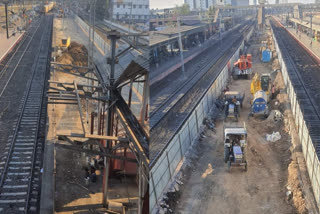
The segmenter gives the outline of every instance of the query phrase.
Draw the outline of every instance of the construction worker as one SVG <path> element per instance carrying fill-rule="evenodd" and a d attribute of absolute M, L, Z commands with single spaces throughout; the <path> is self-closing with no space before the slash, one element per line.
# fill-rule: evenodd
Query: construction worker
<path fill-rule="evenodd" d="M 232 100 L 232 101 L 236 106 L 237 101 L 236 96 L 234 96 Z"/>
<path fill-rule="evenodd" d="M 274 99 L 275 97 L 274 98 L 275 94 L 275 87 L 273 83 L 272 88 L 272 95 L 271 99 Z"/>
<path fill-rule="evenodd" d="M 224 94 L 226 92 L 229 91 L 229 87 L 227 85 L 226 87 L 223 91 Z"/>

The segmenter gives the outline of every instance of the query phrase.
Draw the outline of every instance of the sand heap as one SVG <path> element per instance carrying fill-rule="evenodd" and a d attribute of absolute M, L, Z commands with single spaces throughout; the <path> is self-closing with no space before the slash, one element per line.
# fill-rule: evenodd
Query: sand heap
<path fill-rule="evenodd" d="M 59 63 L 63 64 L 72 65 L 78 66 L 87 67 L 88 63 L 88 52 L 85 46 L 76 42 L 71 42 L 70 47 L 62 53 L 62 55 L 58 57 L 56 61 Z M 84 72 L 84 69 L 83 69 L 79 71 L 82 72 L 80 71 Z M 70 71 L 73 72 L 75 71 Z"/>

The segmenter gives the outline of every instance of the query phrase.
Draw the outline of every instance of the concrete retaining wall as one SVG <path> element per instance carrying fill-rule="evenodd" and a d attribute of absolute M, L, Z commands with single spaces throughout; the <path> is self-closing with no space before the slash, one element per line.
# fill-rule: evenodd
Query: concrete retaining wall
<path fill-rule="evenodd" d="M 290 101 L 291 105 L 291 109 L 294 117 L 296 127 L 297 127 L 299 139 L 302 145 L 302 148 L 309 176 L 312 186 L 314 194 L 318 207 L 320 207 L 320 187 L 319 183 L 320 179 L 320 163 L 316 153 L 314 145 L 316 145 L 316 142 L 313 142 L 307 127 L 303 112 L 302 111 L 302 107 L 300 107 L 300 103 L 295 89 L 291 81 L 290 77 L 288 73 L 287 67 L 283 59 L 281 50 L 279 48 L 277 40 L 272 29 L 272 34 L 274 39 L 282 74 L 285 84 Z"/>
<path fill-rule="evenodd" d="M 94 38 L 94 42 L 96 47 L 100 49 L 103 53 L 105 55 L 110 52 L 110 47 L 108 43 L 99 35 L 96 33 L 95 32 Z M 86 33 L 88 37 L 89 34 L 89 25 L 82 20 L 82 19 L 75 15 L 75 21 Z"/>
<path fill-rule="evenodd" d="M 213 105 L 215 105 L 215 101 L 222 91 L 226 86 L 229 75 L 229 67 L 232 69 L 234 63 L 239 57 L 239 51 L 245 46 L 243 41 L 238 48 L 210 87 L 205 93 L 200 101 L 193 111 L 185 121 L 182 126 L 169 143 L 167 147 L 150 171 L 150 189 L 149 193 L 150 201 L 150 213 L 155 213 L 158 206 L 158 200 L 162 198 L 162 196 L 168 185 L 171 183 L 172 179 L 180 169 L 185 159 L 186 152 L 198 137 L 202 124 L 203 119 L 206 117 Z M 253 27 L 245 37 L 247 42 L 253 33 Z"/>

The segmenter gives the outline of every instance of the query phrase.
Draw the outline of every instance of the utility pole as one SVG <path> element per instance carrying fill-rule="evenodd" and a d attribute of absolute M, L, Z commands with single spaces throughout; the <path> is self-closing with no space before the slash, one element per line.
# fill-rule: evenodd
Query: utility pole
<path fill-rule="evenodd" d="M 235 24 L 234 21 L 234 9 L 232 9 L 232 28 L 233 28 Z"/>
<path fill-rule="evenodd" d="M 313 33 L 312 24 L 312 20 L 313 16 L 311 12 L 310 14 L 310 24 L 311 34 L 310 32 L 311 40 L 310 45 L 312 46 Z"/>
<path fill-rule="evenodd" d="M 200 0 L 200 15 L 199 18 L 201 22 L 202 20 L 202 0 Z"/>
<path fill-rule="evenodd" d="M 93 10 L 92 25 L 93 25 L 92 28 L 92 41 L 91 46 L 92 44 L 91 49 L 91 59 L 93 63 L 94 44 L 95 28 L 95 12 L 96 4 L 96 0 L 92 0 L 94 1 L 93 4 Z"/>
<path fill-rule="evenodd" d="M 221 31 L 222 27 L 222 22 L 221 24 L 222 17 L 220 13 L 219 14 L 219 35 L 220 47 L 222 44 L 222 35 Z"/>
<path fill-rule="evenodd" d="M 132 17 L 132 9 L 133 5 L 131 1 L 130 15 L 129 28 L 129 34 L 131 31 Z"/>
<path fill-rule="evenodd" d="M 91 53 L 90 55 L 91 47 L 91 32 L 92 16 L 92 1 L 94 0 L 91 0 L 90 2 L 90 6 L 89 21 L 89 36 L 88 40 L 89 38 L 88 45 L 88 66 L 90 69 L 91 62 L 90 64 L 90 59 Z"/>
<path fill-rule="evenodd" d="M 77 4 L 76 13 L 76 14 L 79 18 L 79 3 L 78 0 L 76 6 Z M 76 24 L 77 28 L 77 33 L 79 33 L 79 26 L 80 25 Z"/>
<path fill-rule="evenodd" d="M 8 2 L 5 2 L 5 10 L 6 24 L 6 29 L 7 39 L 9 39 L 8 24 Z"/>
<path fill-rule="evenodd" d="M 177 21 L 179 36 L 179 44 L 180 54 L 181 62 L 182 76 L 184 80 L 186 78 L 185 73 L 184 61 L 183 52 L 182 40 L 181 35 L 180 22 L 180 18 L 178 15 L 177 20 Z"/>
<path fill-rule="evenodd" d="M 62 0 L 62 7 L 63 11 L 62 22 L 62 30 L 64 30 L 64 21 L 65 11 L 65 7 L 64 0 Z"/>
<path fill-rule="evenodd" d="M 108 107 L 107 128 L 107 135 L 109 136 L 113 136 L 114 108 L 113 101 L 114 97 L 113 96 L 114 82 L 115 64 L 117 63 L 116 52 L 116 41 L 121 38 L 119 32 L 113 30 L 109 33 L 108 37 L 111 41 L 111 57 L 107 58 L 108 63 L 110 66 L 109 87 L 110 88 L 109 93 Z M 105 158 L 105 167 L 103 187 L 103 206 L 107 208 L 108 208 L 107 193 L 108 188 L 109 164 L 109 158 Z M 112 143 L 112 140 L 108 140 L 106 145 L 105 146 L 107 151 L 110 151 Z"/>

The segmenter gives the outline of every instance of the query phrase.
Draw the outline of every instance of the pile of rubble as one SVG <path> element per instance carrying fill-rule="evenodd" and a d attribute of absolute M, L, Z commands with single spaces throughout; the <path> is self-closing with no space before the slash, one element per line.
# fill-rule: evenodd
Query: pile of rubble
<path fill-rule="evenodd" d="M 71 42 L 70 46 L 65 50 L 59 54 L 56 60 L 58 63 L 63 64 L 79 66 L 83 67 L 87 67 L 88 63 L 88 52 L 85 46 L 76 42 Z"/>

